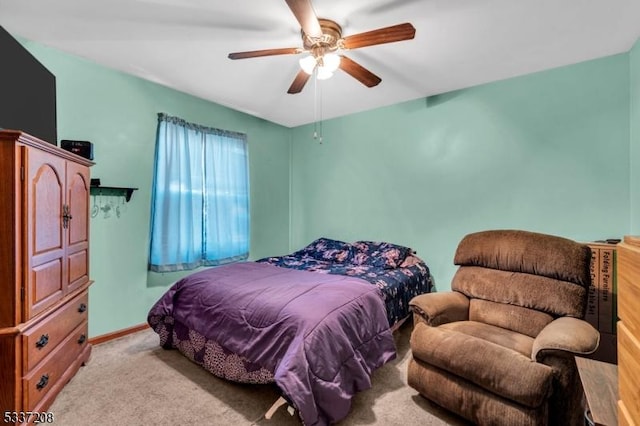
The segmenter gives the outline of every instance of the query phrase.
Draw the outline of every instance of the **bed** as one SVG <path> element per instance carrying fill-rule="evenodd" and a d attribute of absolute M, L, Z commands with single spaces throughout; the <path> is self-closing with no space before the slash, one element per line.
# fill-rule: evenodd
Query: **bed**
<path fill-rule="evenodd" d="M 337 422 L 348 414 L 354 394 L 371 386 L 370 377 L 373 371 L 396 357 L 392 330 L 409 316 L 409 300 L 416 295 L 431 291 L 432 283 L 427 265 L 409 248 L 384 242 L 361 241 L 350 243 L 324 238 L 320 238 L 299 251 L 287 255 L 225 265 L 196 272 L 176 282 L 152 307 L 148 316 L 149 325 L 158 333 L 162 348 L 175 349 L 216 376 L 237 382 L 258 384 L 275 383 L 288 403 L 294 407 L 304 425 L 323 425 Z"/>

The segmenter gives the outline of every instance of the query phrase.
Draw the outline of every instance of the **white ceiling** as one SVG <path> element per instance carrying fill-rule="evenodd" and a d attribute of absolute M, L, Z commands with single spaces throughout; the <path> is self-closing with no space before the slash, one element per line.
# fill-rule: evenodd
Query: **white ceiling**
<path fill-rule="evenodd" d="M 322 99 L 322 118 L 326 119 L 591 59 L 628 51 L 640 36 L 640 0 L 312 0 L 317 16 L 334 20 L 343 27 L 343 36 L 411 21 L 416 29 L 416 39 L 352 50 L 344 53 L 383 79 L 375 88 L 367 88 L 342 71 L 317 86 Z M 297 56 L 291 55 L 265 57 L 232 61 L 227 58 L 229 52 L 301 46 L 300 26 L 284 0 L 55 0 L 0 0 L 0 25 L 13 34 L 241 111 L 290 127 L 312 122 L 317 118 L 314 112 L 314 82 L 310 79 L 302 93 L 293 96 L 286 93 L 298 70 Z"/>

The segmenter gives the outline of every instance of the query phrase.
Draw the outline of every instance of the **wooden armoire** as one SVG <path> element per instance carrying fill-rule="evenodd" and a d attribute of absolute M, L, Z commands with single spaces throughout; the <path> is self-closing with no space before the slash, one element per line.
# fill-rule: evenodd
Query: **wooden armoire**
<path fill-rule="evenodd" d="M 0 134 L 0 415 L 6 412 L 22 413 L 23 420 L 34 421 L 33 415 L 29 420 L 23 413 L 46 411 L 60 390 L 89 358 L 91 349 L 88 343 L 88 287 L 92 282 L 89 276 L 89 233 L 90 161 L 22 132 L 3 130 Z"/>

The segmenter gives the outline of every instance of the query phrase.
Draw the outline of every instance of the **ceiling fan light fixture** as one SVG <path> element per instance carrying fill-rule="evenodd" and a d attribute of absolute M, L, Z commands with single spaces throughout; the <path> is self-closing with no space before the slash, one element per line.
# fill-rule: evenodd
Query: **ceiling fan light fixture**
<path fill-rule="evenodd" d="M 315 57 L 311 55 L 307 55 L 299 60 L 299 64 L 302 70 L 306 72 L 307 74 L 311 75 L 313 72 L 316 66 L 317 62 Z"/>
<path fill-rule="evenodd" d="M 334 53 L 328 53 L 317 57 L 313 55 L 307 55 L 299 60 L 299 65 L 304 72 L 311 75 L 317 67 L 318 72 L 316 77 L 320 80 L 324 80 L 330 78 L 333 74 L 339 68 L 341 59 L 340 56 Z"/>
<path fill-rule="evenodd" d="M 333 72 L 329 69 L 328 68 L 323 66 L 319 66 L 317 69 L 317 73 L 316 78 L 319 80 L 325 80 L 330 78 L 333 76 Z"/>
<path fill-rule="evenodd" d="M 327 69 L 328 71 L 332 73 L 338 70 L 340 63 L 341 59 L 339 55 L 335 53 L 326 53 L 322 58 L 323 68 Z"/>

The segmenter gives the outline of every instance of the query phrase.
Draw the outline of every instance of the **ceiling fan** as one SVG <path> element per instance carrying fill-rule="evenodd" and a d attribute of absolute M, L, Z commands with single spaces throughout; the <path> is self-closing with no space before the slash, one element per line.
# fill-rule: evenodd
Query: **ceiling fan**
<path fill-rule="evenodd" d="M 314 70 L 318 79 L 325 79 L 330 77 L 336 69 L 341 69 L 368 87 L 373 87 L 382 82 L 380 78 L 356 62 L 344 55 L 335 52 L 342 50 L 349 50 L 369 46 L 413 39 L 415 35 L 415 28 L 409 23 L 405 23 L 382 28 L 345 37 L 342 36 L 342 27 L 332 20 L 317 18 L 310 0 L 285 0 L 287 4 L 300 24 L 303 44 L 303 48 L 297 47 L 270 49 L 231 53 L 227 56 L 231 59 L 242 59 L 266 56 L 306 53 L 310 54 L 300 60 L 301 68 L 288 90 L 289 95 L 301 92 Z"/>

